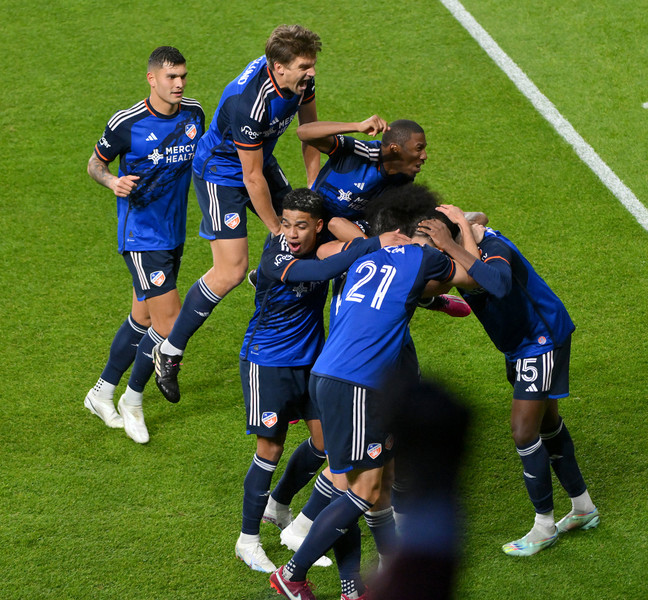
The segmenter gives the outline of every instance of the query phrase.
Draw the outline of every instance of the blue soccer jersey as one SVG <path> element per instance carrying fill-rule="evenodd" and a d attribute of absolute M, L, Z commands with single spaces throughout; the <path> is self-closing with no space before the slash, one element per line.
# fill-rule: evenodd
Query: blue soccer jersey
<path fill-rule="evenodd" d="M 514 244 L 499 232 L 488 228 L 479 246 L 483 262 L 474 264 L 468 272 L 482 288 L 461 293 L 495 345 L 510 361 L 543 354 L 562 344 L 573 331 L 575 327 L 563 303 L 536 272 L 531 265 Z"/>
<path fill-rule="evenodd" d="M 246 331 L 240 357 L 263 366 L 299 366 L 312 365 L 324 342 L 323 310 L 328 292 L 328 280 L 342 273 L 359 257 L 380 247 L 379 238 L 366 239 L 358 238 L 346 244 L 343 251 L 324 260 L 317 260 L 314 255 L 297 259 L 290 252 L 285 236 L 281 234 L 270 240 L 263 253 L 257 272 L 257 281 L 255 297 L 255 311 Z"/>
<path fill-rule="evenodd" d="M 286 89 L 280 89 L 267 64 L 265 55 L 250 63 L 240 75 L 226 86 L 207 133 L 200 140 L 193 165 L 194 172 L 203 179 L 219 185 L 244 188 L 241 163 L 236 150 L 263 150 L 264 165 L 268 163 L 278 139 L 287 129 L 301 105 L 314 101 L 314 80 L 310 79 L 307 89 L 299 96 Z"/>
<path fill-rule="evenodd" d="M 455 263 L 445 255 L 431 246 L 409 245 L 385 248 L 358 259 L 349 270 L 344 288 L 332 303 L 328 338 L 312 370 L 316 374 L 375 389 L 379 388 L 385 376 L 397 366 L 403 346 L 409 339 L 408 325 L 427 280 L 447 281 L 455 275 Z"/>
<path fill-rule="evenodd" d="M 109 163 L 119 156 L 119 176 L 138 175 L 137 186 L 126 198 L 117 197 L 118 229 L 118 252 L 135 251 L 170 250 L 184 243 L 186 232 L 186 217 L 188 192 L 191 181 L 191 164 L 198 141 L 204 131 L 205 117 L 201 106 L 195 99 L 183 98 L 178 111 L 172 115 L 163 115 L 154 110 L 149 99 L 143 100 L 129 109 L 118 111 L 109 121 L 102 137 L 95 146 L 95 153 L 100 160 Z"/>
<path fill-rule="evenodd" d="M 389 187 L 402 185 L 413 180 L 403 174 L 387 175 L 382 164 L 380 141 L 361 141 L 349 136 L 336 135 L 332 149 L 328 152 L 329 158 L 311 188 L 323 197 L 325 207 L 329 217 L 342 217 L 352 220 L 362 218 L 367 203 L 384 192 Z"/>

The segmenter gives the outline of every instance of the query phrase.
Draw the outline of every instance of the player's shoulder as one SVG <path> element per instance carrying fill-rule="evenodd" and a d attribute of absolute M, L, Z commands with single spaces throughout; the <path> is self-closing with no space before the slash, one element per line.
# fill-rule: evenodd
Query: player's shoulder
<path fill-rule="evenodd" d="M 182 108 L 191 112 L 194 112 L 204 116 L 204 111 L 202 106 L 200 102 L 193 98 L 183 96 L 181 104 Z"/>
<path fill-rule="evenodd" d="M 141 100 L 129 108 L 117 111 L 108 121 L 107 128 L 113 131 L 119 127 L 133 122 L 149 114 L 150 114 L 146 100 Z"/>

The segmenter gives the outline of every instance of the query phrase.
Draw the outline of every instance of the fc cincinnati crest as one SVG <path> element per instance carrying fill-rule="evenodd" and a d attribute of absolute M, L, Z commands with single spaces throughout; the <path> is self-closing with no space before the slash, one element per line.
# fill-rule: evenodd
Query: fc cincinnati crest
<path fill-rule="evenodd" d="M 166 278 L 164 272 L 160 271 L 155 271 L 150 274 L 150 279 L 152 284 L 158 287 L 159 287 L 165 282 Z"/>
<path fill-rule="evenodd" d="M 185 126 L 185 133 L 189 138 L 193 140 L 195 137 L 197 133 L 197 129 L 195 125 L 195 124 L 192 123 Z"/>
<path fill-rule="evenodd" d="M 541 336 L 538 338 L 538 342 L 541 346 L 542 345 L 546 344 L 547 340 L 545 336 Z"/>
<path fill-rule="evenodd" d="M 374 459 L 378 457 L 382 452 L 382 445 L 379 443 L 373 443 L 368 446 L 367 450 L 367 454 L 368 454 L 370 458 Z"/>
<path fill-rule="evenodd" d="M 238 213 L 227 213 L 224 217 L 224 221 L 227 226 L 231 229 L 235 229 L 240 223 L 240 217 Z"/>
<path fill-rule="evenodd" d="M 264 412 L 262 415 L 261 419 L 263 423 L 266 427 L 270 428 L 276 424 L 277 422 L 277 414 L 274 412 Z"/>

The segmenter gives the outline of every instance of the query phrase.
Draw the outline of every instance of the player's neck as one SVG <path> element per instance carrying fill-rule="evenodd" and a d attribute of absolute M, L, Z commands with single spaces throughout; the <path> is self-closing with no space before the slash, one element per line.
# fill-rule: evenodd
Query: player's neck
<path fill-rule="evenodd" d="M 163 100 L 158 97 L 151 94 L 149 98 L 149 102 L 152 108 L 158 113 L 166 116 L 170 116 L 176 114 L 180 108 L 180 104 L 172 104 Z"/>

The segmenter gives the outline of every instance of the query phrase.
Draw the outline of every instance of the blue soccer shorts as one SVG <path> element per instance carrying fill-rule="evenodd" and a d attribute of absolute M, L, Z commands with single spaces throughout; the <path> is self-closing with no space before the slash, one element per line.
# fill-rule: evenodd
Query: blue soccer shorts
<path fill-rule="evenodd" d="M 532 357 L 522 358 L 512 361 L 506 360 L 507 378 L 513 386 L 513 398 L 521 400 L 543 400 L 547 398 L 558 399 L 569 396 L 569 372 L 571 341 L 571 335 L 561 345 L 546 353 Z"/>
<path fill-rule="evenodd" d="M 319 418 L 319 413 L 308 392 L 310 366 L 286 367 L 263 366 L 240 358 L 240 373 L 247 418 L 247 433 L 265 437 L 276 437 L 286 432 L 290 421 L 301 419 L 307 421 Z"/>
<path fill-rule="evenodd" d="M 123 257 L 131 273 L 136 296 L 139 301 L 162 295 L 175 289 L 183 252 L 183 244 L 172 250 L 142 251 L 124 251 Z"/>
<path fill-rule="evenodd" d="M 335 473 L 344 473 L 354 469 L 366 469 L 381 468 L 392 456 L 394 437 L 386 431 L 380 411 L 379 395 L 377 391 L 360 386 L 326 377 L 311 375 L 310 393 L 320 412 L 326 450 L 331 471 Z"/>
<path fill-rule="evenodd" d="M 194 187 L 200 208 L 203 215 L 199 232 L 200 236 L 208 240 L 225 239 L 239 239 L 247 237 L 247 216 L 246 207 L 255 212 L 246 187 L 223 186 L 203 179 L 194 173 L 193 178 Z M 292 189 L 276 160 L 272 159 L 269 164 L 264 167 L 263 173 L 267 181 L 275 211 L 280 214 L 282 201 L 286 194 Z"/>

